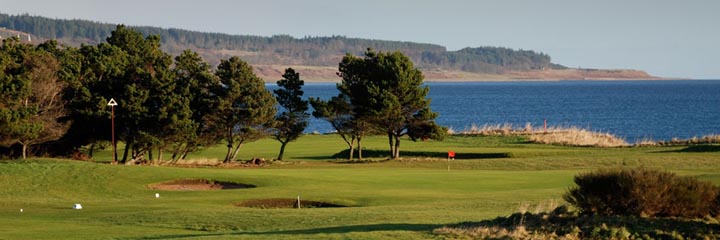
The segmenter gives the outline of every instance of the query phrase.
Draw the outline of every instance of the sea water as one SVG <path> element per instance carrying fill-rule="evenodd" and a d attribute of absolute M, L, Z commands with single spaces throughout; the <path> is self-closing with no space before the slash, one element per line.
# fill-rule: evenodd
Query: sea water
<path fill-rule="evenodd" d="M 550 126 L 575 126 L 616 135 L 632 142 L 643 139 L 668 140 L 675 137 L 684 139 L 711 134 L 720 134 L 720 80 L 685 80 L 669 81 L 553 81 L 531 82 L 432 82 L 425 83 L 430 89 L 431 109 L 441 115 L 436 119 L 439 124 L 461 131 L 475 125 L 479 126 L 510 123 L 518 127 L 524 127 L 527 122 L 537 128 L 542 128 L 545 119 Z M 319 97 L 325 99 L 338 94 L 335 83 L 309 83 L 304 86 L 305 97 Z M 325 133 L 333 131 L 332 127 L 322 120 L 312 119 L 306 131 Z M 276 85 L 268 83 L 268 89 L 277 89 Z"/>

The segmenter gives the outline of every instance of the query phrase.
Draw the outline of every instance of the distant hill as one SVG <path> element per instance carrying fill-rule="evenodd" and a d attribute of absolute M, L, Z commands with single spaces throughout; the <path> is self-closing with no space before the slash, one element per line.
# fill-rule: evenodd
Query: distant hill
<path fill-rule="evenodd" d="M 153 27 L 131 27 L 147 35 L 154 34 L 161 36 L 163 50 L 175 55 L 186 49 L 191 49 L 201 54 L 209 63 L 216 65 L 221 59 L 238 56 L 254 65 L 259 75 L 267 80 L 279 79 L 283 67 L 294 67 L 302 70 L 304 78 L 313 78 L 317 80 L 338 80 L 335 76 L 338 62 L 347 53 L 360 55 L 368 48 L 385 51 L 400 51 L 412 58 L 416 65 L 421 68 L 429 79 L 553 79 L 594 78 L 583 74 L 587 70 L 577 71 L 552 62 L 550 56 L 530 50 L 516 50 L 499 47 L 466 48 L 456 51 L 447 51 L 445 47 L 433 44 L 351 38 L 341 36 L 296 38 L 285 35 L 279 35 L 268 37 L 199 32 L 172 28 L 168 29 Z M 117 25 L 83 20 L 67 20 L 25 15 L 0 14 L 0 37 L 8 37 L 24 33 L 36 42 L 52 39 L 71 46 L 104 42 Z M 618 78 L 654 78 L 641 71 L 635 71 L 630 75 L 623 74 L 629 70 L 603 72 L 603 78 L 613 79 Z M 597 75 L 600 70 L 592 70 L 593 74 Z"/>

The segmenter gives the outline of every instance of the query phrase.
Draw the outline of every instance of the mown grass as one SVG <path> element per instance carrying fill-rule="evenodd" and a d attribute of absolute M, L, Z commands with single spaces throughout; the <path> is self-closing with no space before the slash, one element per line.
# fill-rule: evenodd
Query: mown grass
<path fill-rule="evenodd" d="M 688 147 L 609 148 L 581 148 L 531 144 L 521 137 L 492 137 L 452 136 L 441 142 L 402 142 L 403 160 L 356 164 L 338 163 L 333 156 L 344 149 L 342 141 L 335 135 L 310 135 L 288 145 L 285 161 L 265 167 L 233 169 L 215 168 L 185 168 L 158 166 L 120 166 L 107 164 L 110 152 L 101 152 L 95 156 L 97 163 L 50 159 L 0 161 L 0 239 L 66 239 L 70 238 L 97 239 L 115 238 L 126 239 L 204 238 L 223 239 L 232 238 L 269 239 L 292 238 L 317 239 L 357 238 L 366 239 L 417 239 L 442 237 L 432 233 L 433 229 L 462 222 L 479 221 L 509 215 L 525 204 L 559 199 L 577 173 L 599 168 L 617 166 L 642 166 L 664 169 L 720 183 L 720 154 L 716 151 L 682 151 Z M 187 177 L 251 184 L 257 188 L 210 191 L 168 191 L 150 190 L 147 185 Z M 334 203 L 352 207 L 342 208 L 282 209 L 259 209 L 235 207 L 234 203 L 250 199 L 295 198 L 299 195 L 303 199 Z M 241 152 L 241 160 L 256 157 L 273 158 L 279 147 L 278 142 L 268 139 L 246 145 Z M 448 161 L 443 157 L 413 156 L 412 152 L 445 153 L 449 150 L 462 154 L 507 153 L 510 158 L 489 158 Z M 225 149 L 220 145 L 194 154 L 190 158 L 222 158 Z M 372 137 L 363 141 L 368 150 L 380 152 L 386 148 L 386 138 Z M 73 203 L 83 203 L 83 210 L 70 209 Z M 375 160 L 385 159 L 375 155 Z M 153 195 L 160 192 L 160 199 Z"/>

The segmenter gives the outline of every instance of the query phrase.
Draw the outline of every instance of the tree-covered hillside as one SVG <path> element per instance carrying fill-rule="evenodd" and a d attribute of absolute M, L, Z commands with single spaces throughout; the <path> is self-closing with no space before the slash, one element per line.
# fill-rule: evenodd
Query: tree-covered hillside
<path fill-rule="evenodd" d="M 565 67 L 552 63 L 549 55 L 527 50 L 515 50 L 507 48 L 493 47 L 466 48 L 456 51 L 447 51 L 445 47 L 439 45 L 409 42 L 348 38 L 343 36 L 295 38 L 287 35 L 277 35 L 270 37 L 201 32 L 178 29 L 167 29 L 155 27 L 131 27 L 146 35 L 152 34 L 160 36 L 164 50 L 174 55 L 179 55 L 184 49 L 192 49 L 198 52 L 209 62 L 214 65 L 221 59 L 237 55 L 252 64 L 325 66 L 336 66 L 339 60 L 347 53 L 360 55 L 368 48 L 385 51 L 400 51 L 409 56 L 420 68 L 427 69 L 456 70 L 479 73 L 501 73 L 513 70 L 522 71 L 541 69 L 561 69 Z M 83 44 L 96 44 L 104 41 L 117 25 L 83 20 L 65 20 L 26 15 L 9 15 L 0 13 L 0 27 L 32 34 L 42 39 L 56 39 L 63 43 L 75 46 Z"/>

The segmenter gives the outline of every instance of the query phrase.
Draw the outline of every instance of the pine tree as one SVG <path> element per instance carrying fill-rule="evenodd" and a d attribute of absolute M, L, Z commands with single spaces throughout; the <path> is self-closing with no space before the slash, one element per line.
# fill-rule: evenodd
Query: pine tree
<path fill-rule="evenodd" d="M 110 109 L 107 105 L 110 98 L 120 99 L 117 87 L 113 87 L 113 80 L 121 77 L 128 65 L 126 53 L 117 47 L 106 43 L 95 45 L 84 45 L 78 49 L 66 49 L 65 53 L 69 55 L 63 61 L 63 72 L 61 76 L 67 85 L 63 91 L 63 97 L 69 111 L 69 118 L 73 120 L 67 134 L 63 138 L 63 142 L 67 142 L 70 149 L 76 150 L 85 145 L 90 145 L 90 158 L 98 142 L 111 140 L 111 128 Z"/>
<path fill-rule="evenodd" d="M 119 130 L 117 136 L 125 141 L 126 146 L 121 163 L 125 163 L 130 156 L 133 161 L 142 160 L 147 153 L 152 160 L 152 148 L 163 145 L 163 135 L 169 134 L 167 124 L 175 117 L 185 118 L 189 116 L 186 111 L 179 113 L 172 107 L 182 107 L 185 103 L 176 103 L 182 99 L 172 99 L 172 93 L 174 89 L 173 76 L 170 68 L 172 57 L 160 49 L 160 37 L 153 35 L 144 38 L 142 34 L 134 30 L 119 25 L 106 40 L 109 44 L 118 48 L 125 53 L 127 64 L 119 77 L 109 80 L 110 90 L 106 99 L 113 98 L 120 104 L 116 107 L 116 125 Z"/>
<path fill-rule="evenodd" d="M 299 138 L 307 126 L 309 114 L 307 113 L 308 107 L 308 101 L 302 99 L 303 92 L 302 88 L 304 81 L 300 79 L 299 73 L 296 73 L 294 69 L 288 67 L 283 75 L 283 79 L 277 81 L 277 85 L 281 88 L 274 90 L 276 101 L 285 110 L 275 117 L 273 138 L 281 143 L 280 151 L 277 159 L 282 161 L 286 145 L 290 142 Z"/>
<path fill-rule="evenodd" d="M 442 138 L 444 129 L 433 122 L 438 115 L 430 110 L 430 99 L 425 98 L 430 90 L 427 86 L 422 86 L 424 77 L 408 57 L 399 52 L 388 53 L 375 51 L 368 49 L 363 59 L 347 54 L 339 65 L 339 74 L 343 80 L 338 87 L 341 93 L 348 96 L 357 119 L 370 124 L 375 128 L 387 134 L 390 148 L 390 155 L 392 159 L 400 158 L 400 137 L 409 134 L 413 140 L 422 139 L 427 137 Z"/>
<path fill-rule="evenodd" d="M 67 131 L 67 125 L 60 120 L 65 117 L 64 103 L 61 98 L 61 92 L 63 88 L 63 82 L 57 77 L 60 67 L 56 58 L 50 53 L 41 48 L 35 48 L 31 45 L 21 43 L 16 39 L 10 39 L 5 41 L 0 49 L 0 93 L 0 122 L 0 143 L 6 146 L 17 143 L 22 146 L 22 158 L 28 158 L 31 146 L 58 139 Z"/>
<path fill-rule="evenodd" d="M 236 56 L 226 60 L 222 60 L 215 73 L 223 86 L 217 92 L 219 99 L 218 108 L 214 115 L 214 122 L 218 125 L 223 137 L 227 142 L 227 153 L 223 162 L 227 163 L 235 160 L 239 151 L 244 143 L 254 141 L 264 137 L 268 134 L 268 130 L 277 111 L 275 99 L 270 91 L 266 89 L 263 81 L 253 73 L 252 67 L 247 63 Z"/>
<path fill-rule="evenodd" d="M 218 97 L 213 93 L 220 85 L 219 81 L 216 76 L 211 73 L 209 64 L 204 61 L 197 53 L 187 49 L 183 53 L 175 58 L 175 73 L 177 86 L 175 94 L 188 97 L 188 106 L 192 113 L 189 119 L 191 122 L 190 130 L 184 133 L 181 138 L 176 139 L 171 160 L 176 161 L 180 159 L 184 159 L 187 154 L 197 150 L 201 147 L 208 146 L 215 144 L 219 141 L 219 137 L 217 133 L 216 128 L 208 118 L 215 110 L 218 104 Z"/>

